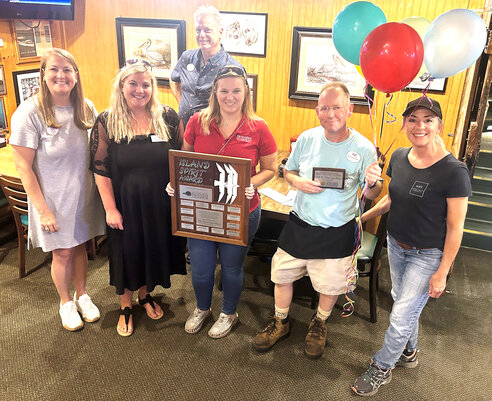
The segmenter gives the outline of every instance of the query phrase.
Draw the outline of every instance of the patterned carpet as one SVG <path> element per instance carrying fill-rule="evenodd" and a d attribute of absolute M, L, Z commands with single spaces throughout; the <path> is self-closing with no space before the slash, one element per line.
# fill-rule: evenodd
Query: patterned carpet
<path fill-rule="evenodd" d="M 57 312 L 58 300 L 47 263 L 21 280 L 18 278 L 17 253 L 14 241 L 0 247 L 0 334 L 0 400 L 312 400 L 341 400 L 356 399 L 349 389 L 356 377 L 364 371 L 371 356 L 379 348 L 387 325 L 390 301 L 387 260 L 384 256 L 379 295 L 378 324 L 368 322 L 367 279 L 361 279 L 357 291 L 355 316 L 342 319 L 338 305 L 328 322 L 328 343 L 323 357 L 315 362 L 303 356 L 303 341 L 312 312 L 308 298 L 297 296 L 291 310 L 293 325 L 290 337 L 265 354 L 258 354 L 251 347 L 251 337 L 265 325 L 274 305 L 267 273 L 268 264 L 250 256 L 246 265 L 245 287 L 238 310 L 241 323 L 225 339 L 213 340 L 206 335 L 212 320 L 196 335 L 186 334 L 183 329 L 184 321 L 195 305 L 190 275 L 173 277 L 171 290 L 157 289 L 154 293 L 163 306 L 165 317 L 157 322 L 151 320 L 135 305 L 135 334 L 127 338 L 119 337 L 115 331 L 119 301 L 108 282 L 108 268 L 105 244 L 89 267 L 88 290 L 103 315 L 99 322 L 86 325 L 83 330 L 72 334 L 63 329 Z M 413 370 L 394 369 L 392 382 L 381 388 L 373 398 L 379 400 L 490 400 L 492 378 L 491 315 L 490 254 L 462 248 L 448 287 L 451 293 L 429 303 L 421 318 L 419 366 Z M 38 250 L 28 252 L 27 260 L 28 270 L 40 264 L 45 256 Z M 220 293 L 215 290 L 212 310 L 215 319 L 220 311 Z"/>

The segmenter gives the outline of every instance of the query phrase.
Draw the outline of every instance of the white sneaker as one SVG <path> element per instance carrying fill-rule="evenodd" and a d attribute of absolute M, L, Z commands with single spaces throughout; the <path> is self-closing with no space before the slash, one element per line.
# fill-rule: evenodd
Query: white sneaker
<path fill-rule="evenodd" d="M 94 322 L 100 319 L 100 313 L 98 309 L 94 304 L 91 299 L 87 294 L 82 295 L 77 300 L 76 293 L 74 293 L 74 301 L 78 311 L 80 312 L 84 321 L 89 322 Z"/>
<path fill-rule="evenodd" d="M 211 315 L 211 310 L 209 309 L 205 311 L 195 308 L 191 315 L 188 318 L 185 324 L 185 331 L 190 334 L 194 334 L 198 332 L 201 328 L 203 324 L 207 317 Z"/>
<path fill-rule="evenodd" d="M 83 327 L 84 324 L 77 310 L 75 303 L 71 300 L 62 305 L 60 302 L 60 306 L 59 313 L 62 320 L 62 324 L 64 328 L 70 331 L 74 331 L 78 330 Z"/>
<path fill-rule="evenodd" d="M 229 315 L 224 313 L 220 313 L 219 317 L 211 328 L 208 333 L 209 336 L 216 339 L 224 337 L 230 332 L 232 328 L 238 321 L 238 316 L 237 312 L 231 315 Z"/>

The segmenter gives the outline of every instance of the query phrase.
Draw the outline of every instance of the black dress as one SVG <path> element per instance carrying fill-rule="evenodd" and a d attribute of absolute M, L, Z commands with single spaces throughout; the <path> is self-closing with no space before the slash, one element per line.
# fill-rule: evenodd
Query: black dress
<path fill-rule="evenodd" d="M 186 274 L 184 251 L 186 242 L 185 238 L 172 236 L 171 231 L 171 222 L 170 199 L 165 190 L 169 177 L 168 151 L 172 148 L 178 148 L 178 130 L 180 119 L 172 108 L 164 107 L 163 116 L 172 138 L 170 142 L 161 141 L 156 135 L 138 136 L 129 142 L 124 141 L 117 143 L 109 138 L 107 131 L 107 111 L 99 114 L 91 134 L 91 169 L 94 173 L 111 178 L 117 208 L 122 215 L 124 230 L 107 228 L 109 249 L 110 284 L 114 286 L 117 294 L 122 295 L 125 288 L 134 291 L 145 284 L 150 293 L 158 284 L 166 288 L 171 287 L 170 274 Z"/>

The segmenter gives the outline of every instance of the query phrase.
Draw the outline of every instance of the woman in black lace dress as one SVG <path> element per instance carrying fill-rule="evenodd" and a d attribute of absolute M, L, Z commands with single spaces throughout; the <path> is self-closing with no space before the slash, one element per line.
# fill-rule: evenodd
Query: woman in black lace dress
<path fill-rule="evenodd" d="M 138 299 L 151 319 L 160 319 L 163 315 L 162 309 L 152 298 L 150 293 L 158 285 L 170 287 L 170 274 L 186 274 L 184 254 L 185 239 L 171 235 L 170 199 L 165 192 L 165 186 L 169 182 L 168 149 L 180 149 L 183 133 L 182 123 L 174 110 L 167 106 L 159 106 L 157 99 L 157 86 L 149 65 L 144 60 L 132 60 L 117 75 L 112 91 L 110 108 L 99 115 L 91 134 L 91 170 L 95 173 L 96 183 L 103 201 L 108 228 L 109 248 L 110 284 L 116 288 L 116 293 L 120 295 L 121 307 L 117 330 L 120 335 L 129 337 L 133 332 L 132 305 L 133 292 L 138 290 Z"/>

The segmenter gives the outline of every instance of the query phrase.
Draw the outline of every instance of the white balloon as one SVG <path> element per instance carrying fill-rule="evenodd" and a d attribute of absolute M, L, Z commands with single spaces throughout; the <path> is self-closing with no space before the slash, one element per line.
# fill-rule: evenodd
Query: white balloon
<path fill-rule="evenodd" d="M 475 12 L 465 9 L 454 9 L 442 14 L 433 21 L 427 30 L 424 39 L 424 62 L 429 72 L 433 78 L 443 78 L 451 76 L 458 73 L 472 65 L 483 52 L 487 38 L 487 30 L 483 21 Z"/>

